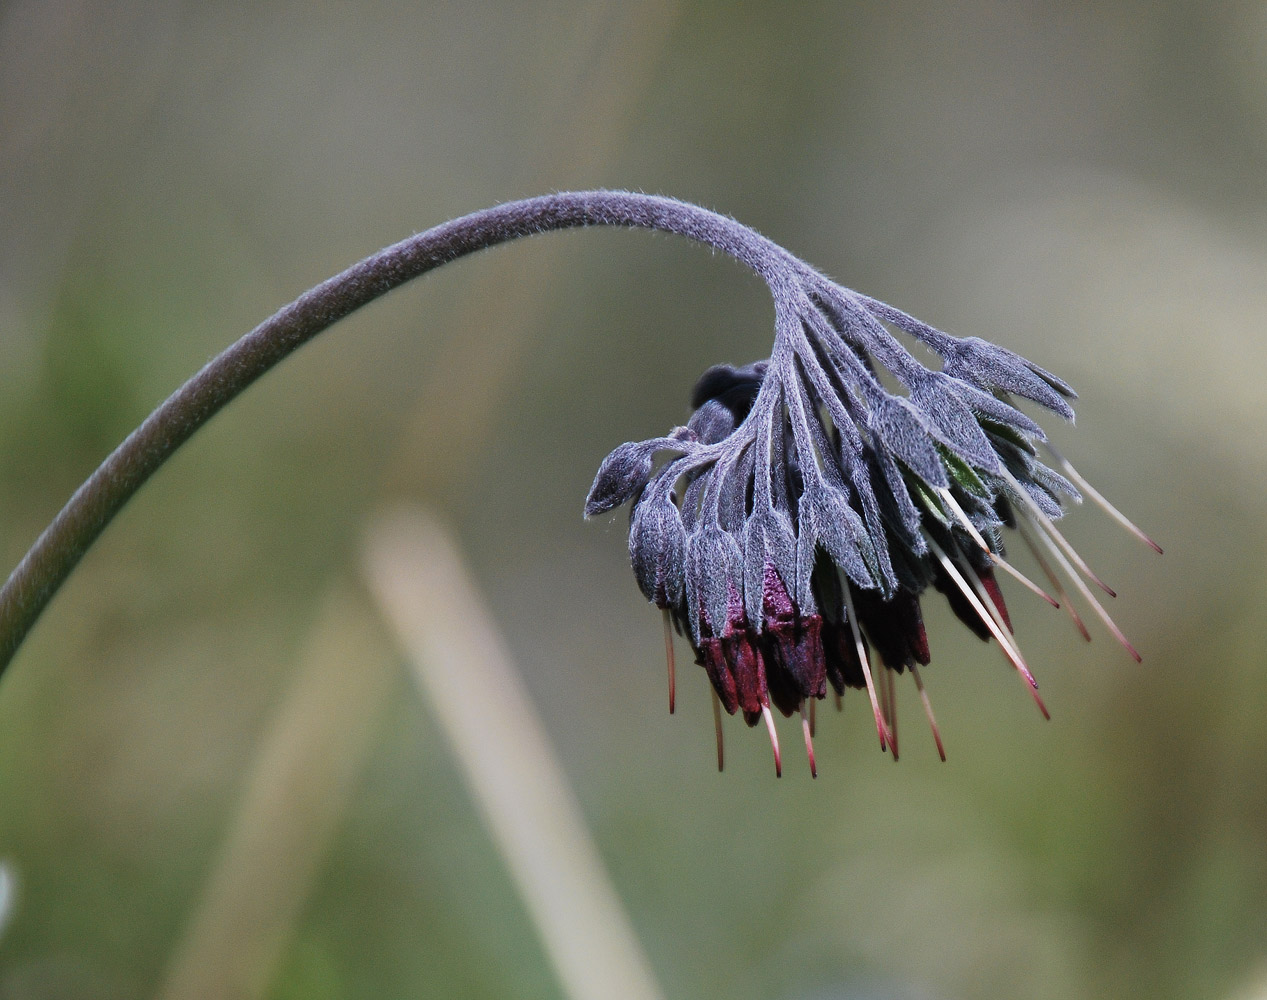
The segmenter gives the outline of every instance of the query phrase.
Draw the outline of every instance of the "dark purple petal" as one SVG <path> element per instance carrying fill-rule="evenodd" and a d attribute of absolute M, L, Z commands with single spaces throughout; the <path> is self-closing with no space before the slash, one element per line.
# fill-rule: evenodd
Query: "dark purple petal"
<path fill-rule="evenodd" d="M 1001 618 L 1010 632 L 1014 631 L 1002 592 L 998 585 L 993 569 L 987 568 L 976 571 L 984 588 L 998 611 Z"/>
<path fill-rule="evenodd" d="M 692 393 L 691 406 L 695 409 L 703 408 L 709 401 L 715 401 L 729 409 L 738 423 L 747 415 L 763 381 L 768 364 L 765 360 L 738 368 L 725 364 L 711 367 L 700 376 Z"/>
<path fill-rule="evenodd" d="M 884 664 L 900 672 L 913 663 L 927 665 L 930 659 L 927 637 L 917 596 L 904 591 L 898 592 L 892 599 L 884 600 L 872 593 L 859 591 L 854 596 L 856 609 L 871 641 Z"/>
<path fill-rule="evenodd" d="M 750 727 L 760 718 L 762 706 L 768 702 L 765 666 L 760 650 L 751 640 L 747 632 L 739 632 L 722 640 L 727 664 L 734 679 L 738 705 Z"/>
<path fill-rule="evenodd" d="M 696 659 L 705 669 L 711 683 L 727 713 L 733 715 L 738 706 L 738 701 L 734 679 L 727 664 L 722 639 L 715 637 L 711 637 L 701 640 Z"/>
<path fill-rule="evenodd" d="M 706 444 L 719 442 L 730 436 L 737 426 L 737 421 L 732 411 L 716 400 L 709 400 L 693 413 L 688 423 L 689 429 L 695 433 L 700 441 Z"/>
<path fill-rule="evenodd" d="M 826 676 L 837 693 L 843 693 L 845 688 L 863 689 L 866 685 L 864 673 L 852 629 L 844 620 L 835 623 L 823 622 L 822 638 Z M 863 636 L 863 651 L 867 652 L 867 642 Z"/>

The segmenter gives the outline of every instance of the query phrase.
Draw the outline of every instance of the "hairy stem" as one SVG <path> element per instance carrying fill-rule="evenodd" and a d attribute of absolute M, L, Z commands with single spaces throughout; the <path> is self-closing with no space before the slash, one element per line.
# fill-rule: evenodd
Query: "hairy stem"
<path fill-rule="evenodd" d="M 47 604 L 107 524 L 153 473 L 213 415 L 283 358 L 342 318 L 398 286 L 462 256 L 525 236 L 556 230 L 601 225 L 661 230 L 704 243 L 735 257 L 765 279 L 778 299 L 795 280 L 795 262 L 786 251 L 736 221 L 679 200 L 627 192 L 594 191 L 555 194 L 513 202 L 455 219 L 382 250 L 301 295 L 213 359 L 163 403 L 115 449 L 75 493 L 27 553 L 0 590 L 0 673 L 4 670 Z"/>

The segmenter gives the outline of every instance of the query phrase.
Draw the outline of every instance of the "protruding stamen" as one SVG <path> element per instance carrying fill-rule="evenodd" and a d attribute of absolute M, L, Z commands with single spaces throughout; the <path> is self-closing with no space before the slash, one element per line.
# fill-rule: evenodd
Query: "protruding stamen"
<path fill-rule="evenodd" d="M 986 605 L 994 606 L 989 599 L 984 604 L 955 565 L 937 543 L 925 533 L 925 539 L 930 549 L 999 644 L 1005 655 L 1027 683 L 1032 697 L 1045 718 L 1050 719 L 1050 715 L 1038 693 L 1038 685 L 1005 627 L 996 622 L 997 608 L 993 615 Z"/>
<path fill-rule="evenodd" d="M 960 524 L 974 540 L 981 549 L 988 553 L 992 552 L 983 537 L 962 508 L 948 488 L 941 488 L 936 491 L 943 501 L 948 505 Z"/>
<path fill-rule="evenodd" d="M 981 578 L 969 560 L 960 552 L 963 557 L 962 565 L 958 567 L 973 588 L 980 600 L 981 605 L 989 612 L 995 623 L 1000 629 L 1005 630 L 1012 639 L 1014 646 L 1019 656 L 1019 647 L 1015 646 L 1015 641 L 1010 624 L 989 592 Z"/>
<path fill-rule="evenodd" d="M 810 733 L 811 736 L 816 735 L 816 708 L 817 698 L 809 698 L 808 712 Z"/>
<path fill-rule="evenodd" d="M 909 668 L 916 684 L 932 733 L 941 761 L 946 762 L 946 755 L 929 697 L 927 693 L 917 666 L 912 664 Z"/>
<path fill-rule="evenodd" d="M 966 530 L 980 548 L 991 560 L 994 564 L 1002 569 L 1031 591 L 1054 607 L 1059 608 L 1061 604 L 1053 598 L 1001 556 L 990 549 L 984 538 L 976 528 L 948 489 L 943 488 L 938 491 L 943 500 L 948 504 L 962 527 Z"/>
<path fill-rule="evenodd" d="M 993 564 L 999 567 L 1032 592 L 1058 610 L 1062 604 L 1043 590 L 1035 583 L 1009 563 L 1006 559 L 994 553 L 990 553 Z"/>
<path fill-rule="evenodd" d="M 1069 578 L 1117 640 L 1123 646 L 1136 662 L 1142 662 L 1142 657 L 1128 640 L 1060 550 L 1047 535 L 1040 531 L 1038 535 Z"/>
<path fill-rule="evenodd" d="M 1041 533 L 1056 543 L 1083 574 L 1111 597 L 1117 597 L 1116 592 L 1099 578 L 1065 538 L 1024 488 L 1004 466 L 1001 472 L 1012 486 L 1031 516 L 1031 520 L 1041 529 Z"/>
<path fill-rule="evenodd" d="M 812 741 L 813 733 L 812 711 L 813 699 L 810 699 L 810 710 L 808 714 L 804 701 L 800 707 L 802 726 L 807 755 L 812 777 L 817 778 L 816 760 Z"/>
<path fill-rule="evenodd" d="M 843 711 L 843 697 L 841 693 L 833 690 L 833 697 L 835 709 L 838 713 Z"/>
<path fill-rule="evenodd" d="M 664 609 L 663 614 L 665 649 L 667 665 L 669 696 L 669 714 L 675 714 L 675 660 L 671 616 L 668 609 Z"/>
<path fill-rule="evenodd" d="M 1091 637 L 1074 604 L 1065 590 L 1059 578 L 1031 536 L 1023 518 L 1017 517 L 1016 524 L 1019 533 L 1060 599 L 1061 605 L 1068 614 L 1084 640 L 1089 642 Z"/>
<path fill-rule="evenodd" d="M 878 660 L 875 676 L 877 696 L 881 715 L 885 722 L 886 730 L 889 725 L 888 690 L 885 680 L 885 668 L 882 660 Z"/>
<path fill-rule="evenodd" d="M 712 695 L 712 708 L 715 730 L 717 764 L 719 773 L 724 771 L 724 740 L 722 726 L 722 705 L 719 697 L 710 684 L 710 691 Z"/>
<path fill-rule="evenodd" d="M 896 676 L 895 671 L 885 668 L 884 673 L 884 686 L 886 690 L 886 720 L 889 727 L 891 750 L 893 759 L 896 763 L 899 757 L 898 742 L 897 708 L 895 680 Z"/>
<path fill-rule="evenodd" d="M 877 694 L 879 702 L 881 714 L 884 720 L 888 736 L 888 750 L 896 762 L 897 756 L 896 733 L 893 724 L 893 712 L 892 703 L 893 689 L 890 683 L 891 673 L 881 659 L 875 677 Z"/>
<path fill-rule="evenodd" d="M 776 777 L 781 777 L 781 754 L 774 722 L 768 702 L 763 702 L 761 708 L 762 713 L 769 735 L 773 751 L 776 770 Z"/>
<path fill-rule="evenodd" d="M 859 629 L 857 616 L 852 598 L 850 585 L 845 581 L 843 588 L 846 611 L 848 617 L 874 716 L 882 752 L 886 751 L 888 744 L 888 727 L 881 713 L 875 686 L 870 668 L 868 654 Z"/>
<path fill-rule="evenodd" d="M 965 576 L 976 592 L 982 605 L 989 611 L 999 629 L 1007 634 L 1012 641 L 1013 651 L 1020 657 L 1019 648 L 1004 612 L 970 562 L 965 558 L 962 568 Z M 1045 719 L 1050 719 L 1050 715 L 1037 691 L 1037 682 L 1022 662 L 1018 669 L 1029 684 L 1030 692 Z M 997 583 L 994 588 L 997 592 Z"/>
<path fill-rule="evenodd" d="M 1130 532 L 1159 554 L 1163 552 L 1162 548 L 1112 504 L 1081 475 L 1071 463 L 1048 442 L 1046 448 L 1060 465 L 1068 477 L 1109 515 Z"/>

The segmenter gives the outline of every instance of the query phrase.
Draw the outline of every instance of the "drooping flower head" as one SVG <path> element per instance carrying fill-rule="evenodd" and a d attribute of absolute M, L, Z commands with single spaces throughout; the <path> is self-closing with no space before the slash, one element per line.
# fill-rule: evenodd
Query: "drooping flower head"
<path fill-rule="evenodd" d="M 724 364 L 707 370 L 695 386 L 690 420 L 664 437 L 621 445 L 603 461 L 586 502 L 588 517 L 632 501 L 628 551 L 643 595 L 664 612 L 673 707 L 672 627 L 687 638 L 714 691 L 721 767 L 720 707 L 752 724 L 765 720 L 781 768 L 771 705 L 787 716 L 800 712 L 811 769 L 814 703 L 848 687 L 867 690 L 882 748 L 897 756 L 895 675 L 912 674 L 940 751 L 942 747 L 919 670 L 931 659 L 920 604 L 930 585 L 945 596 L 957 617 L 983 639 L 996 641 L 1046 716 L 1036 685 L 1015 641 L 995 571 L 1003 570 L 1054 605 L 1065 604 L 1081 633 L 1087 634 L 1060 581 L 1066 578 L 1135 658 L 1139 659 L 1093 594 L 1087 580 L 1110 593 L 1052 524 L 1084 491 L 1105 503 L 1049 445 L 1041 427 L 1013 404 L 1019 396 L 1071 421 L 1073 390 L 1058 377 L 1004 348 L 979 339 L 951 337 L 893 307 L 847 290 L 785 253 L 764 271 L 776 301 L 775 342 L 771 358 L 738 368 Z M 1050 597 L 1006 561 L 1004 528 L 1021 535 L 1060 600 Z M 939 369 L 920 362 L 893 334 L 901 330 L 941 360 Z"/>

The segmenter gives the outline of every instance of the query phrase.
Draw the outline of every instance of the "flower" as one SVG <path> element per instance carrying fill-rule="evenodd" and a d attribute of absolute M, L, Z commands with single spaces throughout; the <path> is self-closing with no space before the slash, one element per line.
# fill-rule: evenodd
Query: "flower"
<path fill-rule="evenodd" d="M 664 437 L 622 444 L 602 462 L 585 506 L 590 517 L 632 501 L 628 551 L 642 594 L 664 612 L 673 711 L 674 673 L 671 628 L 685 636 L 714 688 L 719 766 L 723 766 L 719 708 L 767 725 L 780 774 L 780 754 L 771 705 L 787 717 L 799 711 L 812 773 L 814 706 L 832 688 L 838 701 L 845 688 L 867 689 L 882 750 L 898 755 L 894 677 L 909 671 L 918 687 L 941 758 L 946 758 L 919 670 L 931 661 L 920 601 L 930 585 L 946 597 L 954 614 L 983 640 L 997 642 L 1044 714 L 1048 714 L 1016 642 L 995 571 L 1001 569 L 1057 607 L 1063 602 L 1083 635 L 1087 634 L 1060 581 L 1059 569 L 1135 658 L 1139 657 L 1090 590 L 1087 579 L 1111 594 L 1054 526 L 1068 501 L 1081 501 L 1079 486 L 1137 532 L 1050 447 L 1040 426 L 1013 404 L 1017 395 L 1071 421 L 1074 392 L 1063 380 L 1014 353 L 978 338 L 957 339 L 883 303 L 843 288 L 789 255 L 771 285 L 777 313 L 772 357 L 740 368 L 722 364 L 705 372 L 694 388 L 691 419 Z M 1014 529 L 1032 550 L 1060 601 L 1021 575 L 1006 559 L 1003 529 Z M 892 332 L 901 331 L 941 359 L 940 370 L 921 364 Z M 1059 473 L 1040 458 L 1040 450 L 1064 471 Z"/>

